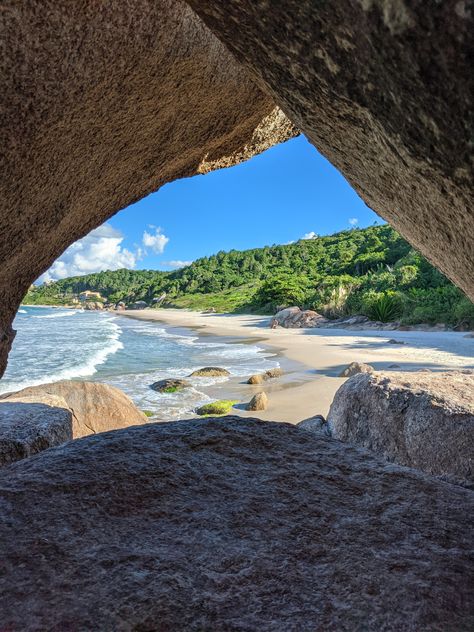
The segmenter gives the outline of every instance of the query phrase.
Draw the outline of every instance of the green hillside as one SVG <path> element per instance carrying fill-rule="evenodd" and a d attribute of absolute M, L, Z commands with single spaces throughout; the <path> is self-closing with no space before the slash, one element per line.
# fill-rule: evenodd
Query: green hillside
<path fill-rule="evenodd" d="M 200 310 L 213 307 L 218 311 L 272 313 L 277 306 L 297 305 L 315 310 L 331 317 L 362 313 L 374 319 L 385 321 L 401 319 L 406 323 L 447 323 L 452 325 L 467 324 L 474 327 L 474 305 L 442 274 L 431 265 L 388 225 L 339 232 L 334 235 L 289 244 L 242 251 L 219 252 L 215 255 L 198 259 L 186 268 L 170 272 L 147 270 L 116 270 L 65 279 L 30 291 L 25 298 L 24 304 L 67 304 L 79 293 L 86 290 L 97 291 L 111 303 L 122 301 L 128 304 L 141 299 L 151 305 L 154 298 L 166 292 L 165 306 Z"/>

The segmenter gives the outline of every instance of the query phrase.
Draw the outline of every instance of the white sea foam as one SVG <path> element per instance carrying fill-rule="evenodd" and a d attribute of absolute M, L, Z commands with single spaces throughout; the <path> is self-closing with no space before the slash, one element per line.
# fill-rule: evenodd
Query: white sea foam
<path fill-rule="evenodd" d="M 28 313 L 27 311 L 23 309 L 19 309 L 18 312 L 19 313 L 23 314 L 27 314 Z"/>
<path fill-rule="evenodd" d="M 33 315 L 32 318 L 41 319 L 53 319 L 67 317 L 72 316 L 77 314 L 77 310 L 70 310 L 72 311 L 63 312 L 59 312 L 54 314 L 42 315 Z"/>

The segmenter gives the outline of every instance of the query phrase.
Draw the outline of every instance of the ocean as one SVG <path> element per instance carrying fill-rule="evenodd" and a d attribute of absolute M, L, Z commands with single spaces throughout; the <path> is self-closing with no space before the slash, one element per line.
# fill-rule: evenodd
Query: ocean
<path fill-rule="evenodd" d="M 224 341 L 214 337 L 200 336 L 190 331 L 166 327 L 158 323 L 126 318 L 113 313 L 27 306 L 21 306 L 14 323 L 17 333 L 4 377 L 0 381 L 0 393 L 16 391 L 29 386 L 67 379 L 83 379 L 107 383 L 122 389 L 140 409 L 150 411 L 154 420 L 178 419 L 193 413 L 194 409 L 212 399 L 206 392 L 206 388 L 230 378 L 191 378 L 192 387 L 176 393 L 160 394 L 149 388 L 152 383 L 163 378 L 186 377 L 193 371 L 204 366 L 218 366 L 227 369 L 233 377 L 245 377 L 279 365 L 275 357 L 255 344 Z"/>

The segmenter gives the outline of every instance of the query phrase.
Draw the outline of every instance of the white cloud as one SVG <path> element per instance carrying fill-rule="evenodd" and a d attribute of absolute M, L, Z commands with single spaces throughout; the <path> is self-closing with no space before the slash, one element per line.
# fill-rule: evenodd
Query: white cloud
<path fill-rule="evenodd" d="M 145 230 L 143 234 L 143 245 L 148 248 L 151 248 L 154 252 L 158 254 L 162 254 L 166 245 L 169 241 L 169 238 L 164 235 L 161 231 L 162 230 L 160 227 L 148 226 L 155 231 L 150 233 Z"/>
<path fill-rule="evenodd" d="M 358 218 L 353 217 L 348 220 L 349 225 L 352 227 L 356 227 L 359 221 Z"/>
<path fill-rule="evenodd" d="M 83 238 L 71 245 L 37 281 L 41 282 L 62 279 L 67 277 L 87 274 L 105 270 L 114 270 L 122 268 L 134 268 L 141 253 L 139 251 L 133 252 L 121 246 L 124 237 L 121 233 L 106 223 L 93 231 Z"/>
<path fill-rule="evenodd" d="M 192 261 L 175 260 L 171 260 L 169 261 L 163 261 L 162 264 L 169 267 L 174 268 L 182 268 L 191 265 Z"/>
<path fill-rule="evenodd" d="M 308 240 L 315 239 L 319 236 L 313 231 L 307 233 L 301 237 L 301 240 Z"/>

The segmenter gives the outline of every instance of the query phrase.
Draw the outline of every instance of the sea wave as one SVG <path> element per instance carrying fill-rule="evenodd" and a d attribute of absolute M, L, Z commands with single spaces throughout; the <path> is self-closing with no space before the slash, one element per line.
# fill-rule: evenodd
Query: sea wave
<path fill-rule="evenodd" d="M 72 316 L 76 315 L 77 311 L 71 311 L 73 310 L 66 312 L 60 312 L 53 314 L 32 316 L 32 318 L 39 319 L 53 319 Z"/>
<path fill-rule="evenodd" d="M 29 313 L 25 310 L 21 309 L 20 309 L 19 308 L 18 313 L 25 314 Z"/>
<path fill-rule="evenodd" d="M 120 339 L 122 329 L 110 319 L 106 322 L 107 328 L 104 332 L 106 338 L 95 344 L 95 348 L 90 350 L 91 354 L 81 362 L 64 368 L 54 373 L 47 373 L 35 379 L 27 379 L 19 381 L 7 381 L 0 384 L 0 393 L 16 391 L 28 387 L 64 380 L 89 377 L 93 375 L 97 372 L 99 366 L 105 363 L 109 357 L 124 347 Z"/>

